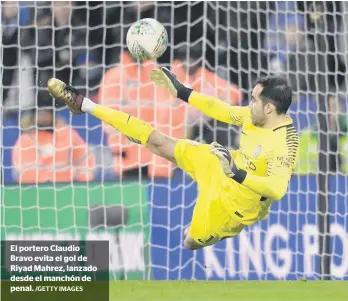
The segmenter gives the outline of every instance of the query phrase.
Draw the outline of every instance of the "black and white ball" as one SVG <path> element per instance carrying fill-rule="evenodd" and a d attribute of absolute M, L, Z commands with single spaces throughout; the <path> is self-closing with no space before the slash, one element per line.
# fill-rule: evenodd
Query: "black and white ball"
<path fill-rule="evenodd" d="M 127 46 L 131 54 L 136 58 L 140 60 L 155 60 L 159 58 L 166 51 L 168 44 L 168 35 L 166 30 L 162 24 L 156 20 L 151 18 L 146 18 L 138 21 L 133 24 L 130 28 L 127 33 Z"/>

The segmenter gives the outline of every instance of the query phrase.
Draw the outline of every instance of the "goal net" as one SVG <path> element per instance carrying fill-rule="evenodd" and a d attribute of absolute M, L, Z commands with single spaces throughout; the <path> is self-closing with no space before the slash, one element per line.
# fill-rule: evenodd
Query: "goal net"
<path fill-rule="evenodd" d="M 1 183 L 2 239 L 21 240 L 110 240 L 110 274 L 113 279 L 235 279 L 262 280 L 285 279 L 348 279 L 348 158 L 346 70 L 347 61 L 348 7 L 345 2 L 202 2 L 164 1 L 48 2 L 21 2 L 1 1 L 1 8 L 1 79 Z M 261 74 L 282 74 L 289 78 L 294 89 L 294 98 L 289 112 L 300 135 L 300 151 L 299 162 L 285 198 L 273 205 L 268 219 L 246 228 L 238 237 L 227 239 L 211 247 L 194 252 L 183 249 L 184 230 L 189 226 L 197 195 L 197 187 L 194 181 L 168 162 L 129 142 L 117 132 L 91 116 L 71 115 L 62 104 L 54 101 L 46 91 L 47 80 L 53 76 L 71 83 L 96 102 L 123 110 L 147 121 L 169 135 L 209 143 L 216 141 L 231 148 L 238 148 L 239 129 L 207 118 L 187 105 L 164 95 L 149 82 L 148 73 L 156 66 L 155 62 L 136 63 L 127 52 L 125 38 L 127 30 L 135 20 L 149 17 L 159 20 L 168 30 L 169 48 L 156 64 L 169 67 L 188 85 L 201 92 L 215 96 L 233 105 L 247 105 L 254 80 Z"/>

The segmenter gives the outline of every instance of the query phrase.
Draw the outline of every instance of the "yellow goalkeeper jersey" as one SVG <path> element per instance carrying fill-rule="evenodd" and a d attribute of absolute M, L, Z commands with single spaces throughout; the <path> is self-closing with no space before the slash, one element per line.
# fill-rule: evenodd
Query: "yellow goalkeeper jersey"
<path fill-rule="evenodd" d="M 254 126 L 251 120 L 251 110 L 247 107 L 231 106 L 215 98 L 194 92 L 189 97 L 189 103 L 207 115 L 217 120 L 242 127 L 240 138 L 240 145 L 239 149 L 231 152 L 232 156 L 237 167 L 246 171 L 247 175 L 242 183 L 235 183 L 232 188 L 238 196 L 237 204 L 238 208 L 244 208 L 243 215 L 243 222 L 247 224 L 255 223 L 255 219 L 265 219 L 268 215 L 270 206 L 273 201 L 281 199 L 286 192 L 292 173 L 297 161 L 299 140 L 297 132 L 293 125 L 292 119 L 288 116 L 285 123 L 278 126 L 272 129 L 266 129 Z M 233 192 L 228 189 L 224 192 L 226 198 Z"/>

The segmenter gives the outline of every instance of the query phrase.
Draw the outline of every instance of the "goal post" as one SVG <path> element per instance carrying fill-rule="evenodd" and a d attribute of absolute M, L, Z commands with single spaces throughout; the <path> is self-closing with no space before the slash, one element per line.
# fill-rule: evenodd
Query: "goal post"
<path fill-rule="evenodd" d="M 346 73 L 348 53 L 348 4 L 339 2 L 221 1 L 186 1 L 26 2 L 1 1 L 1 100 L 0 104 L 1 182 L 1 239 L 32 240 L 106 239 L 110 241 L 110 279 L 203 280 L 276 280 L 317 279 L 348 280 L 348 157 L 347 82 Z M 133 144 L 92 116 L 72 115 L 62 104 L 54 103 L 46 90 L 46 81 L 53 76 L 70 82 L 94 101 L 132 112 L 169 134 L 179 138 L 186 137 L 209 143 L 215 140 L 231 148 L 238 148 L 239 129 L 210 119 L 183 103 L 162 98 L 159 90 L 153 88 L 146 75 L 153 63 L 146 65 L 137 64 L 126 53 L 126 32 L 133 22 L 146 17 L 155 18 L 166 27 L 169 37 L 168 49 L 158 61 L 158 65 L 175 68 L 186 84 L 201 92 L 218 97 L 234 105 L 247 105 L 251 89 L 259 74 L 281 74 L 289 79 L 294 89 L 294 97 L 289 113 L 300 136 L 299 161 L 285 197 L 271 207 L 269 218 L 245 229 L 238 237 L 226 239 L 212 247 L 193 252 L 183 249 L 184 230 L 189 226 L 197 195 L 197 187 L 194 181 L 175 167 Z M 45 107 L 54 107 L 53 126 L 33 121 Z M 106 76 L 116 88 L 108 94 L 101 90 Z M 74 147 L 84 149 L 84 154 L 74 161 Z M 177 60 L 188 61 L 191 78 Z M 38 132 L 42 140 L 33 142 Z"/>
<path fill-rule="evenodd" d="M 329 178 L 329 148 L 328 133 L 329 129 L 328 120 L 328 113 L 329 89 L 326 84 L 328 77 L 325 57 L 327 50 L 325 26 L 325 21 L 322 13 L 326 7 L 315 5 L 310 13 L 310 19 L 316 26 L 317 30 L 315 38 L 316 38 L 316 43 L 318 67 L 318 71 L 316 79 L 317 83 L 317 92 L 316 97 L 318 109 L 319 137 L 319 149 L 318 163 L 319 171 L 317 179 L 318 179 L 318 221 L 320 267 L 319 271 L 322 280 L 331 280 L 330 270 L 331 264 L 330 260 L 331 256 L 330 251 L 330 225 L 328 200 Z M 321 14 L 317 19 L 316 16 L 317 13 Z"/>

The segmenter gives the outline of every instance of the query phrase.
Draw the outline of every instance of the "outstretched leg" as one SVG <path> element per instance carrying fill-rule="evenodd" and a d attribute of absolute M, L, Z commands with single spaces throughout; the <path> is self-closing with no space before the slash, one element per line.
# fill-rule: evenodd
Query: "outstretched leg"
<path fill-rule="evenodd" d="M 65 102 L 72 113 L 77 114 L 88 113 L 107 123 L 128 137 L 129 140 L 147 147 L 150 151 L 157 155 L 165 158 L 176 164 L 183 170 L 190 175 L 197 181 L 201 181 L 202 177 L 207 173 L 204 169 L 207 165 L 205 161 L 209 153 L 209 149 L 207 145 L 203 145 L 196 149 L 197 144 L 192 141 L 178 140 L 153 129 L 151 125 L 137 118 L 123 112 L 99 105 L 86 98 L 82 95 L 73 87 L 57 79 L 49 79 L 48 86 L 49 93 L 58 100 Z M 202 204 L 197 207 L 202 208 L 201 213 L 196 219 L 199 220 L 199 226 L 193 221 L 195 236 L 192 235 L 189 230 L 185 231 L 185 237 L 184 246 L 192 251 L 214 243 L 217 237 L 209 232 L 204 231 L 206 220 L 206 204 L 201 202 Z M 203 168 L 200 172 L 196 174 L 196 172 L 199 168 Z M 202 186 L 209 186 L 208 182 Z M 202 230 L 197 233 L 197 228 Z M 177 151 L 176 157 L 174 152 Z"/>
<path fill-rule="evenodd" d="M 157 155 L 165 158 L 176 164 L 174 152 L 177 139 L 171 137 L 156 130 L 149 124 L 137 118 L 126 113 L 97 104 L 87 98 L 86 98 L 73 87 L 57 79 L 53 78 L 48 81 L 48 89 L 51 95 L 58 100 L 65 102 L 70 111 L 75 114 L 88 113 L 107 123 L 125 135 L 130 140 L 136 143 L 141 144 L 146 147 L 152 152 Z"/>

